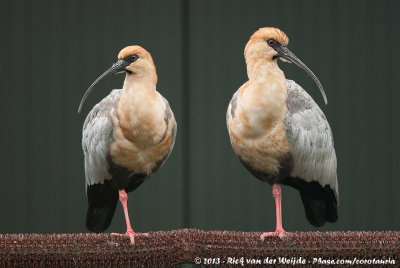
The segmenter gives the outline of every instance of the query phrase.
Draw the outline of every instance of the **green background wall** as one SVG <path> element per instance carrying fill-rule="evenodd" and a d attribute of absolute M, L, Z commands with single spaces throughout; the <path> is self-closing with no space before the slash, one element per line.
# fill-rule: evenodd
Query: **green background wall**
<path fill-rule="evenodd" d="M 325 107 L 317 87 L 305 73 L 294 65 L 279 63 L 287 77 L 298 82 L 311 94 L 324 111 L 332 127 L 338 159 L 338 174 L 341 202 L 338 222 L 316 229 L 307 223 L 298 192 L 287 187 L 283 188 L 283 221 L 286 231 L 327 230 L 399 230 L 400 177 L 397 170 L 400 166 L 400 111 L 399 107 L 400 89 L 397 77 L 399 72 L 400 22 L 399 1 L 227 1 L 8 1 L 0 0 L 0 233 L 21 233 L 86 232 L 84 224 L 87 205 L 84 187 L 83 155 L 81 149 L 81 129 L 86 113 L 112 89 L 122 87 L 123 75 L 117 75 L 107 80 L 90 96 L 81 115 L 77 115 L 77 107 L 84 92 L 94 79 L 114 62 L 120 49 L 127 45 L 140 44 L 152 53 L 159 76 L 158 90 L 169 100 L 178 121 L 178 134 L 174 151 L 162 169 L 136 191 L 129 195 L 129 208 L 134 229 L 140 232 L 183 228 L 222 229 L 249 231 L 273 230 L 275 223 L 275 211 L 270 185 L 260 183 L 248 173 L 235 156 L 230 146 L 225 120 L 225 111 L 232 95 L 247 79 L 243 53 L 244 47 L 251 34 L 260 27 L 273 26 L 283 29 L 290 38 L 289 48 L 313 70 L 323 84 L 328 95 L 329 105 Z M 109 231 L 124 231 L 124 218 L 119 204 Z"/>

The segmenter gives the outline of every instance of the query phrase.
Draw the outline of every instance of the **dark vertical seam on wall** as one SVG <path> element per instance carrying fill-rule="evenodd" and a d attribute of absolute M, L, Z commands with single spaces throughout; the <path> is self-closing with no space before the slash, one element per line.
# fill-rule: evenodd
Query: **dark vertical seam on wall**
<path fill-rule="evenodd" d="M 26 125 L 25 127 L 26 131 L 25 135 L 27 148 L 24 154 L 26 166 L 25 164 L 26 170 L 25 172 L 26 178 L 20 178 L 25 181 L 25 185 L 23 186 L 25 195 L 23 200 L 26 200 L 26 217 L 27 221 L 25 224 L 26 232 L 30 232 L 33 231 L 34 214 L 33 211 L 33 199 L 32 189 L 33 183 L 32 181 L 34 178 L 32 174 L 33 172 L 32 158 L 33 159 L 33 135 L 32 128 L 33 104 L 32 97 L 33 91 L 33 87 L 32 71 L 24 72 L 25 77 L 24 81 L 25 91 L 26 96 L 25 101 L 26 120 L 24 120 Z M 32 39 L 33 35 L 32 33 L 33 29 L 32 12 L 33 6 L 32 2 L 28 2 L 30 3 L 25 7 L 24 15 L 26 16 L 25 21 L 25 30 L 26 34 L 25 45 L 26 51 L 32 50 Z M 27 53 L 32 58 L 35 53 L 36 52 L 32 51 Z M 32 67 L 32 65 L 32 61 L 30 63 Z"/>
<path fill-rule="evenodd" d="M 183 192 L 182 195 L 183 227 L 190 228 L 190 217 L 191 219 L 190 208 L 191 204 L 190 199 L 190 190 L 191 186 L 190 179 L 190 101 L 189 88 L 190 84 L 189 69 L 189 14 L 189 1 L 185 0 L 181 0 L 181 28 L 182 68 L 182 73 L 181 71 L 182 79 L 182 128 L 183 151 L 182 164 L 182 188 Z"/>
<path fill-rule="evenodd" d="M 389 89 L 388 104 L 387 116 L 388 128 L 388 141 L 387 146 L 396 145 L 396 140 L 397 138 L 395 134 L 399 132 L 396 128 L 392 129 L 391 128 L 396 121 L 395 117 L 396 113 L 398 116 L 397 107 L 393 104 L 397 103 L 392 100 L 393 96 L 395 100 L 396 92 L 396 87 L 393 82 L 396 76 L 397 70 L 394 68 L 388 68 L 387 83 L 387 88 Z M 396 35 L 392 25 L 398 25 L 394 16 L 393 17 L 394 11 L 400 8 L 400 4 L 398 7 L 392 6 L 393 2 L 390 2 L 388 6 L 388 15 L 387 13 L 388 22 L 384 28 L 386 31 L 388 43 L 387 50 L 388 48 L 387 54 L 391 59 L 394 55 L 393 46 L 393 40 L 395 44 Z M 389 185 L 395 185 L 397 178 L 392 175 L 396 174 L 397 150 L 391 150 L 389 157 L 392 161 L 387 163 L 390 165 L 389 174 Z M 388 197 L 387 202 L 387 211 L 395 211 L 397 206 L 393 197 L 393 195 L 387 194 Z M 396 217 L 392 219 L 386 221 L 388 222 L 392 221 L 397 223 Z M 389 187 L 387 193 L 391 192 Z M 399 250 L 400 248 L 400 243 L 398 242 Z M 398 214 L 397 219 L 399 219 Z"/>
<path fill-rule="evenodd" d="M 384 135 L 390 140 L 390 133 L 392 132 L 388 126 L 390 124 L 389 117 L 390 119 L 389 108 L 389 104 L 388 100 L 385 95 L 382 100 L 384 105 L 384 116 L 382 117 L 383 123 L 383 131 L 388 134 Z M 382 38 L 385 44 L 389 44 L 390 42 L 388 38 L 388 29 L 392 23 L 385 23 L 388 27 L 382 27 L 383 34 Z M 387 1 L 381 2 L 383 14 L 383 20 L 390 17 L 389 15 L 388 17 Z M 387 209 L 383 215 L 385 219 L 384 222 L 386 224 L 390 222 L 390 217 L 388 211 L 392 211 Z M 386 204 L 392 203 L 390 201 L 390 194 L 383 194 L 384 200 L 382 201 Z M 383 79 L 382 88 L 389 89 L 389 79 Z M 385 168 L 384 171 L 385 177 L 391 177 L 388 182 L 394 178 L 390 174 L 390 170 Z M 380 60 L 382 60 L 383 66 L 389 66 L 388 61 L 388 57 L 384 57 Z M 384 184 L 383 191 L 386 193 L 388 192 L 388 185 L 394 185 L 391 183 L 387 184 Z M 389 163 L 389 159 L 388 154 L 384 154 L 384 159 L 386 159 L 385 163 Z M 387 74 L 382 76 L 387 78 Z M 389 228 L 389 226 L 385 226 L 385 228 Z M 382 69 L 382 73 L 384 72 Z"/>
<path fill-rule="evenodd" d="M 375 13 L 373 10 L 374 1 L 367 1 L 366 6 L 367 20 L 365 26 L 369 29 L 367 32 L 367 36 L 365 40 L 371 40 L 371 42 L 367 42 L 365 45 L 370 53 L 368 56 L 368 63 L 371 59 L 375 59 L 376 57 L 373 40 L 374 40 L 374 17 Z M 375 198 L 379 198 L 378 192 L 380 187 L 377 180 L 371 180 L 371 185 L 374 187 L 368 187 L 364 184 L 361 184 L 360 190 L 367 196 L 372 197 L 364 204 L 371 206 L 371 208 L 375 208 L 375 202 L 373 201 Z M 373 167 L 380 156 L 378 157 L 371 153 L 371 157 L 366 158 L 366 160 L 363 164 L 365 164 L 366 174 L 370 174 L 372 179 L 374 175 L 374 171 Z M 376 85 L 375 72 L 374 68 L 367 68 L 367 76 L 365 77 L 365 81 L 367 85 L 371 85 L 371 88 Z M 375 100 L 374 99 L 374 92 L 370 91 L 365 99 L 367 105 L 365 106 L 370 107 L 369 116 L 374 109 Z M 374 214 L 368 213 L 369 209 L 366 209 L 364 205 L 363 213 L 367 213 L 368 223 L 367 228 L 372 228 L 376 223 L 376 218 Z M 374 148 L 374 133 L 369 131 L 365 131 L 365 135 L 367 135 L 367 141 L 370 148 Z M 375 117 L 369 121 L 368 127 L 372 127 L 372 129 L 376 129 L 376 119 L 381 120 Z M 355 81 L 353 79 L 345 78 L 353 82 L 352 83 L 350 88 L 354 88 Z M 359 176 L 357 181 L 363 181 Z M 374 113 L 371 117 L 376 116 Z M 378 190 L 374 188 L 378 186 Z"/>
<path fill-rule="evenodd" d="M 62 1 L 57 3 L 53 8 L 58 11 L 63 11 L 59 16 L 62 22 L 59 26 L 62 33 L 55 40 L 55 42 L 60 43 L 61 50 L 68 56 L 68 41 L 66 40 L 66 36 L 68 32 L 68 4 L 70 4 L 70 1 Z M 60 208 L 64 210 L 64 222 L 64 228 L 70 228 L 73 216 L 69 216 L 69 212 L 70 202 L 68 202 L 68 197 L 71 192 L 70 186 L 72 181 L 68 180 L 63 182 L 65 188 L 63 192 L 59 194 L 65 198 Z M 63 142 L 61 146 L 58 140 L 57 144 L 66 153 L 60 154 L 60 161 L 56 164 L 60 166 L 68 167 L 68 155 L 67 150 L 69 150 L 73 147 L 67 147 L 67 142 Z M 59 114 L 61 118 L 65 113 L 64 111 L 68 111 L 68 99 L 69 93 L 62 92 L 63 97 L 64 101 L 61 101 L 58 105 L 58 107 L 62 112 Z M 72 58 L 68 57 L 68 60 L 65 61 L 66 64 L 61 64 L 60 69 L 62 76 L 68 79 L 69 75 L 69 67 L 71 66 L 69 61 Z M 59 130 L 55 133 L 62 135 L 62 133 L 68 133 L 68 121 L 71 117 L 69 114 L 61 128 L 62 128 L 61 134 Z M 71 80 L 65 83 L 69 85 L 68 88 L 73 88 L 70 87 Z M 70 171 L 64 171 L 67 175 Z M 55 29 L 53 27 L 52 31 Z"/>

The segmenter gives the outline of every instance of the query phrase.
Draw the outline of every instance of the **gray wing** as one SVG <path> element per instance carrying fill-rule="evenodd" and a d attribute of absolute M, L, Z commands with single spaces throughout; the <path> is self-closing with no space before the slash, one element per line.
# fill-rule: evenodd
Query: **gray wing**
<path fill-rule="evenodd" d="M 159 166 L 160 167 L 163 165 L 170 155 L 173 149 L 175 142 L 177 130 L 177 123 L 174 116 L 172 109 L 170 107 L 168 100 L 161 96 L 164 102 L 166 107 L 164 117 L 165 122 L 168 128 L 169 121 L 173 120 L 172 121 L 171 137 L 172 140 L 169 152 L 166 157 L 162 160 Z M 164 138 L 165 138 L 167 134 L 166 134 Z"/>
<path fill-rule="evenodd" d="M 237 105 L 237 101 L 238 95 L 240 91 L 243 86 L 241 86 L 234 94 L 228 106 L 227 112 L 226 115 L 226 123 L 229 130 L 229 120 L 234 118 L 235 112 Z"/>
<path fill-rule="evenodd" d="M 115 89 L 106 97 L 102 101 L 95 105 L 86 118 L 83 126 L 82 141 L 82 147 L 84 154 L 86 185 L 90 185 L 104 182 L 104 180 L 111 179 L 111 176 L 108 171 L 109 167 L 107 160 L 109 146 L 113 143 L 113 124 L 110 116 L 110 112 L 113 108 L 117 109 L 120 96 L 120 90 Z"/>
<path fill-rule="evenodd" d="M 288 110 L 285 120 L 285 130 L 287 139 L 291 147 L 294 165 L 290 175 L 293 177 L 298 177 L 308 182 L 315 181 L 319 182 L 322 186 L 329 185 L 334 190 L 338 205 L 339 203 L 339 197 L 337 177 L 337 161 L 334 146 L 333 136 L 328 122 L 325 116 L 319 107 L 307 92 L 292 80 L 287 80 L 287 85 L 288 95 L 286 103 Z"/>

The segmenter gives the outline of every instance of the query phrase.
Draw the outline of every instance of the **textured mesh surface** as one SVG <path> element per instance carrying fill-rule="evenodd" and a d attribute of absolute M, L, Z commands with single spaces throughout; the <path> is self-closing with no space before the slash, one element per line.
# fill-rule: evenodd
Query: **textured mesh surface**
<path fill-rule="evenodd" d="M 229 258 L 259 259 L 284 257 L 289 258 L 302 258 L 310 260 L 314 258 L 333 259 L 366 259 L 395 260 L 397 267 L 400 262 L 400 232 L 301 232 L 293 233 L 284 240 L 274 237 L 268 237 L 262 242 L 259 238 L 261 233 L 249 232 L 215 231 L 204 231 L 192 229 L 185 229 L 165 232 L 150 232 L 148 237 L 136 236 L 136 244 L 131 247 L 129 237 L 115 237 L 108 234 L 53 234 L 49 235 L 29 234 L 14 234 L 0 235 L 0 267 L 15 266 L 19 267 L 36 266 L 64 267 L 68 266 L 81 267 L 101 266 L 105 267 L 118 266 L 169 266 L 182 263 L 193 263 L 196 257 L 209 259 L 219 258 L 222 264 Z"/>

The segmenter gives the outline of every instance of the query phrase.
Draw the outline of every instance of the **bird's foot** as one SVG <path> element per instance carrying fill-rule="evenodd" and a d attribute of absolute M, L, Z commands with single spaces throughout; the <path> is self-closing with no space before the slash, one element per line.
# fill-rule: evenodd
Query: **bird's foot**
<path fill-rule="evenodd" d="M 265 238 L 265 237 L 278 236 L 283 240 L 285 240 L 287 237 L 288 233 L 286 232 L 282 229 L 278 229 L 274 232 L 265 232 L 261 234 L 260 238 L 263 242 Z"/>
<path fill-rule="evenodd" d="M 150 235 L 147 233 L 136 233 L 133 231 L 128 231 L 124 234 L 116 233 L 111 233 L 112 236 L 129 236 L 130 240 L 132 245 L 135 244 L 135 236 L 144 236 L 148 237 Z"/>

